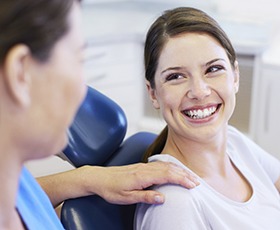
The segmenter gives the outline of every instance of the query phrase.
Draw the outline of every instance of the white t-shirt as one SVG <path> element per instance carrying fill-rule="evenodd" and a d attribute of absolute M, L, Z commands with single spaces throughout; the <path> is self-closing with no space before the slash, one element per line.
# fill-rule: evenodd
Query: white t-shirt
<path fill-rule="evenodd" d="M 242 230 L 280 230 L 280 196 L 273 183 L 280 177 L 280 162 L 275 158 L 264 151 L 244 135 L 229 125 L 228 132 L 228 138 L 227 153 L 232 161 L 250 183 L 253 189 L 253 195 L 248 201 L 243 203 L 234 201 L 224 196 L 216 191 L 206 183 L 203 179 L 199 178 L 201 184 L 197 187 L 189 190 L 177 185 L 170 184 L 159 186 L 155 186 L 154 189 L 159 191 L 165 195 L 165 203 L 162 205 L 157 205 L 139 204 L 136 211 L 135 226 L 135 230 L 184 230 L 188 229 L 195 230 L 202 230 L 206 229 L 221 230 L 235 229 Z M 169 155 L 162 154 L 153 156 L 148 160 L 153 161 L 162 161 L 173 162 L 184 168 L 189 169 L 176 159 Z"/>

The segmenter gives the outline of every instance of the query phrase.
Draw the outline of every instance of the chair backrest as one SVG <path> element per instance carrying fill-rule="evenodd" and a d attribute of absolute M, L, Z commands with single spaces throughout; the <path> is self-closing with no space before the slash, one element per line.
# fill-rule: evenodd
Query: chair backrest
<path fill-rule="evenodd" d="M 77 167 L 83 165 L 118 166 L 140 162 L 143 154 L 147 148 L 154 140 L 157 135 L 147 132 L 139 132 L 123 140 L 125 136 L 127 124 L 125 115 L 122 109 L 110 99 L 92 88 L 89 88 L 87 95 L 74 120 L 73 124 L 69 130 L 69 144 L 63 152 L 70 161 Z M 62 207 L 61 216 L 61 220 L 66 230 L 129 230 L 133 229 L 133 221 L 135 205 L 118 205 L 110 204 L 97 195 L 93 196 L 83 197 L 65 201 Z"/>
<path fill-rule="evenodd" d="M 123 110 L 121 109 L 119 105 L 98 91 L 88 86 L 87 94 L 78 111 L 73 123 L 70 128 L 68 133 L 69 141 L 67 146 L 63 152 L 75 167 L 77 167 L 88 164 L 91 165 L 103 165 L 119 147 L 125 136 L 127 128 L 127 120 Z"/>

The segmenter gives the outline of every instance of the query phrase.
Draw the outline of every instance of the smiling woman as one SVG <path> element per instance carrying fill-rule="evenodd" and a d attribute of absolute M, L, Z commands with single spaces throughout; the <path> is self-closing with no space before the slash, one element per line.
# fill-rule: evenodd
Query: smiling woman
<path fill-rule="evenodd" d="M 179 184 L 187 188 L 192 188 L 198 185 L 193 175 L 171 163 L 158 162 L 147 164 L 138 164 L 115 167 L 83 166 L 73 170 L 40 178 L 39 185 L 23 165 L 28 160 L 46 157 L 60 152 L 65 146 L 67 142 L 67 131 L 84 97 L 86 90 L 82 75 L 82 56 L 84 45 L 80 24 L 80 8 L 78 0 L 1 0 L 0 5 L 0 29 L 1 33 L 0 46 L 0 182 L 1 186 L 0 207 L 0 229 L 41 229 L 64 229 L 51 205 L 56 206 L 67 199 L 92 195 L 100 195 L 109 202 L 121 204 L 130 204 L 138 202 L 157 203 L 164 203 L 164 196 L 156 191 L 144 190 L 153 184 L 174 183 Z M 116 173 L 119 179 L 116 182 Z"/>
<path fill-rule="evenodd" d="M 280 162 L 264 151 L 237 130 L 228 124 L 235 107 L 236 96 L 239 86 L 239 70 L 235 52 L 227 36 L 216 21 L 203 12 L 193 8 L 183 7 L 167 11 L 154 22 L 147 33 L 145 49 L 146 83 L 150 99 L 154 108 L 160 111 L 167 125 L 157 139 L 146 153 L 144 161 L 155 161 L 172 162 L 187 170 L 191 171 L 198 176 L 201 185 L 192 190 L 186 190 L 176 185 L 155 186 L 154 189 L 166 195 L 166 202 L 162 205 L 148 205 L 142 204 L 138 206 L 135 225 L 137 230 L 142 229 L 162 230 L 173 229 L 179 230 L 190 229 L 266 229 L 277 229 L 280 223 L 280 208 L 278 186 L 280 175 Z M 269 214 L 267 219 L 258 218 L 265 211 Z M 261 202 L 265 199 L 266 203 Z"/>

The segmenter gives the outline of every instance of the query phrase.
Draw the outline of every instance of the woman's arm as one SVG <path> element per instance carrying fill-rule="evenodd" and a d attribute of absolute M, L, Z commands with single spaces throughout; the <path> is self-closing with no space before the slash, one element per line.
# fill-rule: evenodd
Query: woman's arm
<path fill-rule="evenodd" d="M 171 163 L 158 162 L 146 163 L 148 164 L 141 163 L 124 166 L 105 167 L 91 166 L 85 166 L 65 172 L 37 178 L 38 181 L 49 197 L 54 207 L 58 205 L 66 199 L 90 195 L 97 194 L 109 202 L 119 204 L 131 204 L 140 202 L 147 203 L 164 203 L 164 196 L 159 192 L 151 190 L 142 190 L 152 185 L 169 183 L 178 184 L 190 189 L 199 184 L 194 175 L 187 171 Z"/>

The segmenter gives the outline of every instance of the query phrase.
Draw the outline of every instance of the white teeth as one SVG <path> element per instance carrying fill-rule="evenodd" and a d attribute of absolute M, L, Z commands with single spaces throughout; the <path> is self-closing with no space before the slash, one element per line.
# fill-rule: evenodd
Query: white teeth
<path fill-rule="evenodd" d="M 195 110 L 188 110 L 186 113 L 186 115 L 194 119 L 201 119 L 207 117 L 211 115 L 216 111 L 217 107 L 213 106 L 213 107 L 203 109 L 202 111 L 201 109 Z"/>

